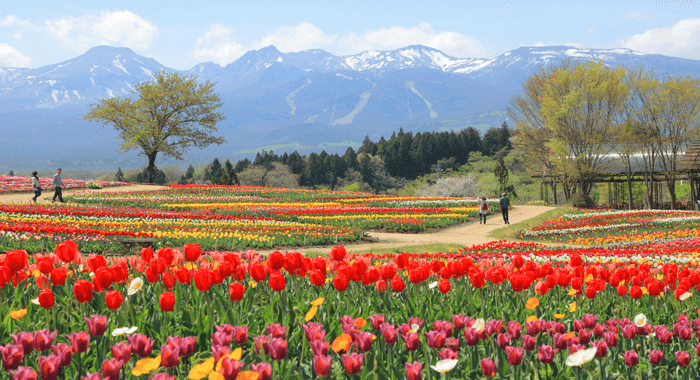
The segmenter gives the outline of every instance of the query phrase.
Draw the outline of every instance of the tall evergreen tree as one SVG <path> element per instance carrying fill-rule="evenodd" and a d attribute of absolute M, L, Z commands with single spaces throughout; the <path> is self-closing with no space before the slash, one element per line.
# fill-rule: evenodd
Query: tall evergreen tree
<path fill-rule="evenodd" d="M 304 172 L 306 168 L 306 164 L 304 158 L 295 150 L 287 159 L 286 165 L 289 166 L 290 170 L 293 174 L 300 175 Z"/>
<path fill-rule="evenodd" d="M 192 164 L 190 164 L 187 169 L 185 175 L 185 179 L 189 181 L 190 181 L 194 179 L 195 170 Z"/>
<path fill-rule="evenodd" d="M 118 167 L 118 169 L 115 175 L 115 181 L 120 182 L 124 182 L 125 178 L 124 179 L 124 175 L 120 167 Z"/>
<path fill-rule="evenodd" d="M 220 162 L 217 157 L 212 161 L 210 172 L 211 178 L 211 182 L 214 184 L 220 184 L 222 173 L 222 167 Z"/>
<path fill-rule="evenodd" d="M 359 170 L 359 163 L 357 159 L 357 155 L 353 148 L 352 147 L 348 147 L 343 157 L 348 167 L 349 168 L 360 171 Z"/>
<path fill-rule="evenodd" d="M 236 164 L 234 170 L 239 173 L 245 170 L 251 165 L 251 161 L 247 158 L 242 159 L 244 160 L 239 160 Z"/>

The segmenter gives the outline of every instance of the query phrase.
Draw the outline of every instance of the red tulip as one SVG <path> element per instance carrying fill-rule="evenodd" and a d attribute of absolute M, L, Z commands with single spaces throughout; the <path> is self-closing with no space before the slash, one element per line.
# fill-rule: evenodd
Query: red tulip
<path fill-rule="evenodd" d="M 140 256 L 141 260 L 145 263 L 149 263 L 152 258 L 153 260 L 154 255 L 151 247 L 143 247 L 140 252 Z"/>
<path fill-rule="evenodd" d="M 677 364 L 681 367 L 687 367 L 690 363 L 690 357 L 688 352 L 686 351 L 676 351 L 675 353 L 677 361 Z"/>
<path fill-rule="evenodd" d="M 325 341 L 322 339 L 315 339 L 317 340 L 312 340 L 309 342 L 311 347 L 312 353 L 314 357 L 319 356 L 325 356 L 328 354 L 328 350 L 330 346 L 330 342 Z M 324 339 L 325 337 L 325 331 L 323 331 Z"/>
<path fill-rule="evenodd" d="M 120 372 L 124 362 L 118 359 L 115 358 L 107 360 L 104 360 L 101 367 L 101 371 L 103 380 L 116 380 L 119 378 Z"/>
<path fill-rule="evenodd" d="M 161 346 L 161 365 L 166 368 L 173 368 L 179 364 L 179 347 L 174 347 L 170 345 L 166 344 Z"/>
<path fill-rule="evenodd" d="M 636 351 L 630 350 L 631 351 L 626 351 L 624 354 L 624 363 L 626 366 L 633 367 L 638 365 L 639 359 L 638 355 Z"/>
<path fill-rule="evenodd" d="M 250 276 L 252 277 L 254 281 L 259 282 L 265 280 L 266 276 L 265 270 L 263 266 L 260 264 L 256 263 L 249 265 L 248 271 Z"/>
<path fill-rule="evenodd" d="M 34 335 L 30 332 L 18 332 L 20 333 L 10 335 L 12 339 L 14 344 L 22 346 L 23 350 L 25 356 L 31 353 L 34 349 Z"/>
<path fill-rule="evenodd" d="M 176 380 L 176 376 L 174 375 L 172 375 L 172 376 L 167 373 L 166 373 L 160 372 L 162 373 L 157 373 L 151 376 L 149 376 L 148 380 Z M 99 379 L 94 379 L 97 380 L 101 380 Z"/>
<path fill-rule="evenodd" d="M 42 380 L 54 380 L 58 377 L 59 371 L 59 358 L 53 354 L 48 356 L 40 356 L 38 359 L 39 374 L 40 374 Z"/>
<path fill-rule="evenodd" d="M 274 272 L 270 274 L 269 279 L 269 283 L 271 288 L 275 291 L 280 292 L 285 289 L 286 281 L 284 275 L 280 272 Z"/>
<path fill-rule="evenodd" d="M 534 336 L 528 335 L 524 335 L 522 336 L 523 348 L 527 351 L 532 351 L 535 349 L 536 343 L 536 337 Z"/>
<path fill-rule="evenodd" d="M 172 264 L 174 257 L 174 253 L 172 249 L 168 247 L 167 247 L 156 250 L 156 255 L 164 260 L 166 264 L 166 266 L 170 266 Z"/>
<path fill-rule="evenodd" d="M 382 280 L 378 280 L 375 284 L 375 288 L 377 292 L 382 293 L 383 293 L 387 291 L 387 286 L 386 281 Z"/>
<path fill-rule="evenodd" d="M 184 254 L 185 260 L 186 260 L 190 262 L 194 262 L 198 260 L 201 254 L 201 252 L 199 244 L 185 244 L 184 247 Z"/>
<path fill-rule="evenodd" d="M 149 270 L 151 275 L 156 277 L 160 275 L 166 271 L 167 265 L 166 261 L 163 258 L 160 257 L 156 258 L 152 258 L 149 263 L 147 270 L 147 275 L 149 274 L 148 272 Z M 150 280 L 149 278 L 149 282 L 151 282 Z"/>
<path fill-rule="evenodd" d="M 407 380 L 421 380 L 421 373 L 423 365 L 423 363 L 415 362 L 415 360 L 412 364 L 410 363 L 405 363 L 406 374 Z"/>
<path fill-rule="evenodd" d="M 554 354 L 555 354 L 557 350 L 553 349 L 551 346 L 547 345 L 543 345 L 538 348 L 538 357 L 541 362 L 547 364 L 552 362 L 553 360 Z"/>
<path fill-rule="evenodd" d="M 121 360 L 125 363 L 129 362 L 131 358 L 131 349 L 130 345 L 123 342 L 119 342 L 114 345 L 110 348 L 113 358 Z"/>
<path fill-rule="evenodd" d="M 46 309 L 49 309 L 53 307 L 55 303 L 55 300 L 53 292 L 49 289 L 42 289 L 39 294 L 38 299 L 40 306 Z"/>
<path fill-rule="evenodd" d="M 232 359 L 227 356 L 222 359 L 221 363 L 221 367 L 219 372 L 223 376 L 225 380 L 235 380 L 240 370 L 245 364 L 245 362 Z"/>
<path fill-rule="evenodd" d="M 288 343 L 285 339 L 279 338 L 273 338 L 268 342 L 263 344 L 266 352 L 269 351 L 270 356 L 274 360 L 282 360 L 286 357 L 287 353 L 287 349 Z"/>
<path fill-rule="evenodd" d="M 119 291 L 115 290 L 109 290 L 105 295 L 105 301 L 107 306 L 110 310 L 114 310 L 118 309 L 121 305 L 123 301 L 123 296 Z"/>
<path fill-rule="evenodd" d="M 112 285 L 113 280 L 112 277 L 112 272 L 109 268 L 105 267 L 99 267 L 95 273 L 94 281 L 99 284 L 102 289 L 105 289 Z"/>
<path fill-rule="evenodd" d="M 443 348 L 446 342 L 447 337 L 443 331 L 438 331 L 434 330 L 426 333 L 427 343 L 429 347 L 437 349 Z"/>
<path fill-rule="evenodd" d="M 77 252 L 78 252 L 78 248 L 76 243 L 70 240 L 68 240 L 57 244 L 56 249 L 56 255 L 65 263 L 69 263 L 73 261 Z"/>
<path fill-rule="evenodd" d="M 266 330 L 268 335 L 273 338 L 276 338 L 285 339 L 288 326 L 286 326 L 282 327 L 281 324 L 275 323 L 266 326 Z"/>
<path fill-rule="evenodd" d="M 409 351 L 413 351 L 418 349 L 419 347 L 420 342 L 418 334 L 414 332 L 409 332 L 401 336 L 404 340 L 406 349 Z"/>
<path fill-rule="evenodd" d="M 201 269 L 194 273 L 194 279 L 195 285 L 199 291 L 204 292 L 208 291 L 211 287 L 213 282 L 212 275 L 212 271 L 208 269 Z"/>
<path fill-rule="evenodd" d="M 245 293 L 245 287 L 241 284 L 236 282 L 229 284 L 229 296 L 231 300 L 237 302 L 241 301 Z"/>
<path fill-rule="evenodd" d="M 367 332 L 360 331 L 353 334 L 352 335 L 354 341 L 358 350 L 362 352 L 366 352 L 370 350 L 372 345 L 372 334 Z"/>
<path fill-rule="evenodd" d="M 59 359 L 59 367 L 65 367 L 70 365 L 72 361 L 72 355 L 73 351 L 71 345 L 64 343 L 57 343 L 56 345 L 51 347 L 53 352 Z"/>
<path fill-rule="evenodd" d="M 43 330 L 38 330 L 34 332 L 34 349 L 37 351 L 45 351 L 50 349 L 56 336 L 58 333 L 58 331 L 50 332 L 50 329 L 41 329 Z"/>
<path fill-rule="evenodd" d="M 496 375 L 498 373 L 495 364 L 491 358 L 486 358 L 481 360 L 480 364 L 481 364 L 482 373 L 487 377 L 492 377 Z"/>
<path fill-rule="evenodd" d="M 340 245 L 341 246 L 334 246 L 331 251 L 329 255 L 330 258 L 335 261 L 342 261 L 346 255 L 346 251 L 344 246 Z"/>
<path fill-rule="evenodd" d="M 243 345 L 248 339 L 248 326 L 237 326 L 233 327 L 233 339 L 235 343 L 239 345 Z"/>
<path fill-rule="evenodd" d="M 76 353 L 81 353 L 86 352 L 89 346 L 90 340 L 90 335 L 84 331 L 77 332 L 72 332 L 71 335 L 66 335 L 71 344 L 72 351 Z"/>
<path fill-rule="evenodd" d="M 79 303 L 83 303 L 92 301 L 93 295 L 93 287 L 92 283 L 86 280 L 81 279 L 76 281 L 73 287 L 73 291 L 75 296 Z"/>
<path fill-rule="evenodd" d="M 7 252 L 5 256 L 5 264 L 12 272 L 17 272 L 23 269 L 27 266 L 28 260 L 28 253 L 23 250 L 13 250 Z"/>
<path fill-rule="evenodd" d="M 50 278 L 51 278 L 51 283 L 56 286 L 62 286 L 64 285 L 67 278 L 67 269 L 64 267 L 56 267 L 52 269 L 52 270 Z"/>
<path fill-rule="evenodd" d="M 151 355 L 153 346 L 156 340 L 150 338 L 145 335 L 137 333 L 127 337 L 128 342 L 132 352 L 133 353 L 142 358 L 148 357 Z"/>
<path fill-rule="evenodd" d="M 105 267 L 107 266 L 107 262 L 106 258 L 102 255 L 95 255 L 91 254 L 88 258 L 88 266 L 92 272 L 96 273 L 99 268 Z"/>
<path fill-rule="evenodd" d="M 340 274 L 333 278 L 332 282 L 337 291 L 343 292 L 347 289 L 348 283 L 347 279 L 344 275 Z"/>
<path fill-rule="evenodd" d="M 37 380 L 37 376 L 38 376 L 37 372 L 32 369 L 28 367 L 19 367 L 12 376 L 12 380 Z"/>
<path fill-rule="evenodd" d="M 394 325 L 389 324 L 387 323 L 383 323 L 380 328 L 382 335 L 383 338 L 387 344 L 392 344 L 396 343 L 398 335 Z"/>
<path fill-rule="evenodd" d="M 401 292 L 405 289 L 405 285 L 401 277 L 399 276 L 395 276 L 391 281 L 391 285 L 392 289 L 396 292 Z"/>
<path fill-rule="evenodd" d="M 318 287 L 320 287 L 324 285 L 326 279 L 324 274 L 317 270 L 313 270 L 310 274 L 309 277 L 311 283 Z"/>
<path fill-rule="evenodd" d="M 341 358 L 343 366 L 347 374 L 351 375 L 355 375 L 360 372 L 363 364 L 364 354 L 350 353 L 352 354 L 343 354 Z"/>
<path fill-rule="evenodd" d="M 515 366 L 520 365 L 522 362 L 524 350 L 522 347 L 516 347 L 508 346 L 506 347 L 505 347 L 507 358 L 508 361 L 510 365 Z"/>
<path fill-rule="evenodd" d="M 332 367 L 331 366 L 331 362 L 332 356 L 314 356 L 313 358 L 314 370 L 317 376 L 324 378 L 330 375 Z"/>
<path fill-rule="evenodd" d="M 86 318 L 83 318 L 88 326 L 88 330 L 92 336 L 103 336 L 106 330 L 107 318 L 106 316 L 93 315 L 90 319 Z"/>
<path fill-rule="evenodd" d="M 159 300 L 160 307 L 162 311 L 167 312 L 171 312 L 174 308 L 175 301 L 175 297 L 174 292 L 170 291 L 166 291 L 161 294 Z"/>
<path fill-rule="evenodd" d="M 7 343 L 5 346 L 0 346 L 0 353 L 2 356 L 2 364 L 4 369 L 9 371 L 17 369 L 21 365 L 23 361 L 24 355 L 24 348 L 20 345 Z"/>
<path fill-rule="evenodd" d="M 52 272 L 54 267 L 52 259 L 48 256 L 37 259 L 36 260 L 37 269 L 43 274 L 48 275 Z"/>
<path fill-rule="evenodd" d="M 386 281 L 392 280 L 396 275 L 396 268 L 393 264 L 385 263 L 387 264 L 383 264 L 380 268 L 380 274 L 382 279 Z"/>
<path fill-rule="evenodd" d="M 438 282 L 438 287 L 442 294 L 443 293 L 444 294 L 450 291 L 451 287 L 451 285 L 449 281 L 445 279 L 440 279 Z"/>
<path fill-rule="evenodd" d="M 269 256 L 267 261 L 267 265 L 274 271 L 276 271 L 282 268 L 285 264 L 285 258 L 283 253 L 279 251 L 273 251 Z"/>
<path fill-rule="evenodd" d="M 376 331 L 377 331 L 381 330 L 381 326 L 385 323 L 385 316 L 381 315 L 375 315 L 369 317 L 371 324 L 372 328 Z"/>

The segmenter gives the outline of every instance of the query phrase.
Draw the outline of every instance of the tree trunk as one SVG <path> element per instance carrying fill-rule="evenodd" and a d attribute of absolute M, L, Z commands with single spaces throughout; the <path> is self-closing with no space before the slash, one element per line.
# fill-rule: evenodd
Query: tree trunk
<path fill-rule="evenodd" d="M 148 156 L 149 161 L 148 170 L 149 178 L 148 183 L 153 183 L 154 180 L 155 162 L 157 154 L 158 153 L 154 153 L 154 154 Z"/>
<path fill-rule="evenodd" d="M 552 196 L 552 200 L 554 205 L 556 205 L 558 204 L 557 195 L 557 189 L 556 182 L 553 177 L 551 183 Z"/>
<path fill-rule="evenodd" d="M 632 183 L 632 176 L 628 174 L 626 180 L 627 184 L 628 200 L 628 210 L 632 210 L 634 206 L 633 207 L 633 202 Z"/>
<path fill-rule="evenodd" d="M 675 176 L 671 176 L 671 178 L 667 180 L 667 186 L 671 200 L 671 210 L 675 210 L 676 208 L 676 200 L 677 198 L 675 190 Z"/>

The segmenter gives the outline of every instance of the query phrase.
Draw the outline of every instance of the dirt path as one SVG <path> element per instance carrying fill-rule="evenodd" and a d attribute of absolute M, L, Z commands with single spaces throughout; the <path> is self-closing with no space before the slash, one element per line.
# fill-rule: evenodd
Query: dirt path
<path fill-rule="evenodd" d="M 485 225 L 474 222 L 446 229 L 438 232 L 417 234 L 403 233 L 370 232 L 366 234 L 379 242 L 348 244 L 344 245 L 347 251 L 356 253 L 367 252 L 376 249 L 398 248 L 415 245 L 434 244 L 457 244 L 467 247 L 500 240 L 490 236 L 491 232 L 505 226 L 501 216 L 500 212 L 490 214 Z M 553 207 L 528 205 L 517 205 L 510 212 L 509 218 L 512 225 L 528 220 L 553 209 Z M 302 252 L 328 252 L 330 247 L 309 247 L 298 249 Z M 268 253 L 274 250 L 258 250 L 259 253 Z M 545 243 L 545 245 L 562 245 Z"/>
<path fill-rule="evenodd" d="M 101 189 L 74 189 L 64 190 L 62 194 L 64 198 L 71 195 L 82 193 L 122 192 L 145 191 L 155 191 L 167 188 L 163 186 L 151 185 L 129 185 L 127 186 L 106 187 Z M 31 202 L 31 199 L 34 195 L 30 192 L 25 192 L 19 193 L 0 194 L 0 203 L 5 204 L 27 204 Z M 38 203 L 50 203 L 54 193 L 53 189 L 46 189 L 39 198 Z"/>

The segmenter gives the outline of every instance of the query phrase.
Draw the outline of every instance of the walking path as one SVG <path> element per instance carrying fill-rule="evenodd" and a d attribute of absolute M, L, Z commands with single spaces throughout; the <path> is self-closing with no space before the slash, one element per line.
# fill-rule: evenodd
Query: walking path
<path fill-rule="evenodd" d="M 142 185 L 133 185 L 109 187 L 105 187 L 101 189 L 70 189 L 64 190 L 62 194 L 64 198 L 73 195 L 83 193 L 121 192 L 146 191 L 155 191 L 166 188 L 164 186 L 152 185 Z M 0 204 L 26 204 L 31 203 L 31 198 L 35 195 L 30 192 L 24 192 L 22 193 L 12 193 L 0 194 Z M 53 189 L 44 189 L 44 190 L 38 200 L 38 203 L 50 203 L 54 193 Z"/>

